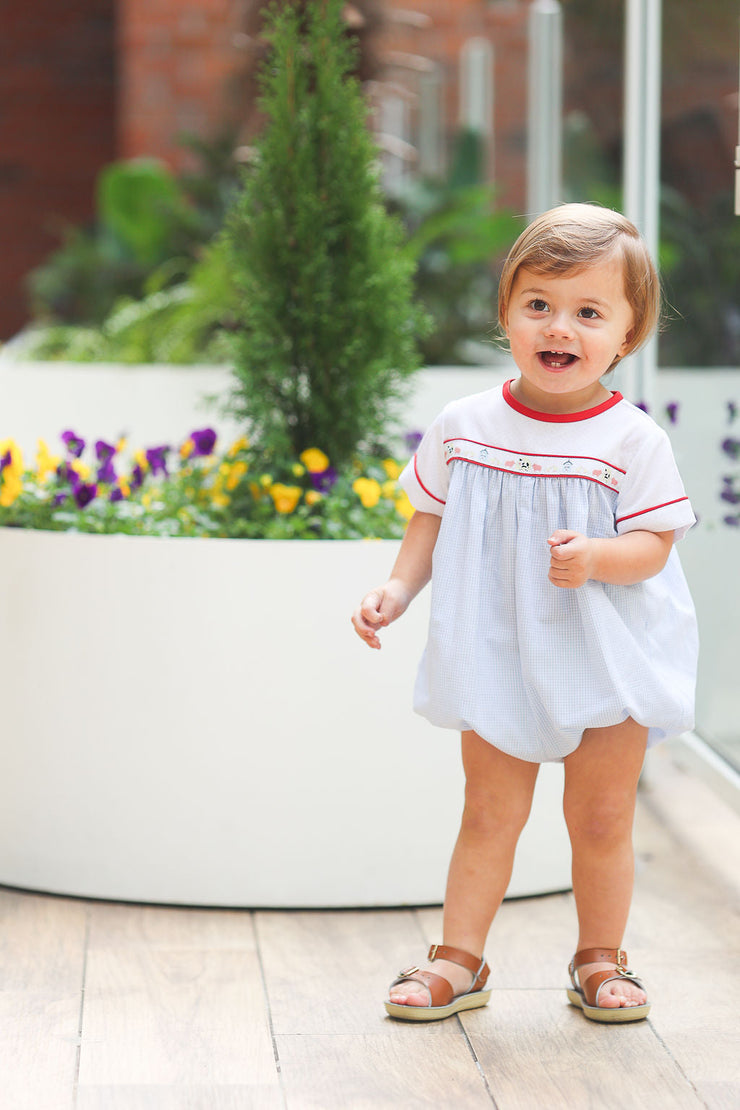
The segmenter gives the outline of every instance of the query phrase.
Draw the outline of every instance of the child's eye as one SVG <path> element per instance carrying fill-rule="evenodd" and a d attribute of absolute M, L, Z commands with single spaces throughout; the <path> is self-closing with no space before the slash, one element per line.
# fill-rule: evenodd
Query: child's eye
<path fill-rule="evenodd" d="M 548 306 L 547 302 L 540 298 L 536 298 L 529 302 L 529 306 L 533 311 L 538 312 L 542 312 L 547 310 Z"/>
<path fill-rule="evenodd" d="M 580 310 L 579 315 L 586 319 L 599 319 L 599 314 L 594 308 L 586 306 Z"/>

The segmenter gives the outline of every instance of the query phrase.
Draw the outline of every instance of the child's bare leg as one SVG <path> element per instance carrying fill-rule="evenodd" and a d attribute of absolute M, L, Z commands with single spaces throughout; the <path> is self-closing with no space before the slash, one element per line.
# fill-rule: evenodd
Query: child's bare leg
<path fill-rule="evenodd" d="M 471 730 L 462 734 L 463 764 L 466 778 L 465 803 L 460 830 L 450 865 L 444 908 L 443 943 L 478 956 L 482 955 L 493 918 L 501 903 L 510 879 L 517 840 L 529 814 L 535 782 L 539 765 L 518 760 L 498 750 Z M 471 974 L 459 965 L 437 959 L 433 965 L 420 965 L 448 979 L 457 995 L 471 986 Z M 424 1006 L 428 1004 L 428 995 L 418 983 L 406 981 L 391 989 L 390 998 L 395 1003 Z"/>
<path fill-rule="evenodd" d="M 621 948 L 630 907 L 634 877 L 634 858 L 632 835 L 637 785 L 646 750 L 647 730 L 629 718 L 617 726 L 585 730 L 580 746 L 565 759 L 565 785 L 564 808 L 573 851 L 573 888 L 579 923 L 578 950 L 601 947 Z M 645 993 L 628 981 L 608 983 L 601 991 L 598 1004 L 606 1006 L 642 1005 L 646 1000 Z M 588 964 L 581 968 L 579 974 L 581 983 L 594 971 L 609 968 L 610 964 Z"/>

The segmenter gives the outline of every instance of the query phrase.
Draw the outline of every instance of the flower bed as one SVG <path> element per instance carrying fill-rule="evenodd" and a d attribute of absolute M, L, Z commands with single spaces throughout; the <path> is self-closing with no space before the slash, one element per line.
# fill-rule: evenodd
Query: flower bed
<path fill-rule="evenodd" d="M 280 539 L 399 538 L 413 510 L 405 493 L 396 484 L 402 466 L 392 457 L 359 456 L 344 473 L 338 473 L 322 450 L 312 447 L 294 459 L 265 460 L 256 455 L 245 436 L 217 451 L 217 433 L 210 427 L 193 430 L 177 449 L 164 444 L 128 453 L 124 439 L 114 444 L 101 439 L 90 445 L 69 429 L 61 434 L 62 454 L 53 454 L 44 440 L 39 440 L 34 468 L 25 469 L 21 449 L 13 440 L 0 441 L 0 525 L 54 530 L 145 535 Z"/>

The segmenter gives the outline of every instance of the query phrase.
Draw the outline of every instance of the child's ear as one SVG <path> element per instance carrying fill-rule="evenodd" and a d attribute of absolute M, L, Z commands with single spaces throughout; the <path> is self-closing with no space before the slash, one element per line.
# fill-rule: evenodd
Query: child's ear
<path fill-rule="evenodd" d="M 628 331 L 622 343 L 619 348 L 618 353 L 619 357 L 623 357 L 629 350 L 633 341 L 635 333 L 635 328 L 631 327 Z"/>

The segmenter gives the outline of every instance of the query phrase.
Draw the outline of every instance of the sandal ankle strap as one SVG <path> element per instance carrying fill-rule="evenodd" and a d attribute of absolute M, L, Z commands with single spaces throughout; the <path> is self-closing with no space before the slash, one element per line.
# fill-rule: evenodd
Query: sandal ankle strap
<path fill-rule="evenodd" d="M 628 965 L 628 960 L 626 950 L 619 948 L 593 948 L 582 950 L 576 953 L 572 961 L 572 966 L 576 970 L 584 964 L 602 962 L 609 962 L 626 969 Z"/>
<path fill-rule="evenodd" d="M 455 947 L 433 944 L 429 949 L 428 959 L 431 963 L 438 959 L 443 959 L 455 963 L 469 971 L 474 976 L 473 989 L 479 984 L 483 986 L 487 980 L 490 970 L 483 957 L 479 958 Z"/>

